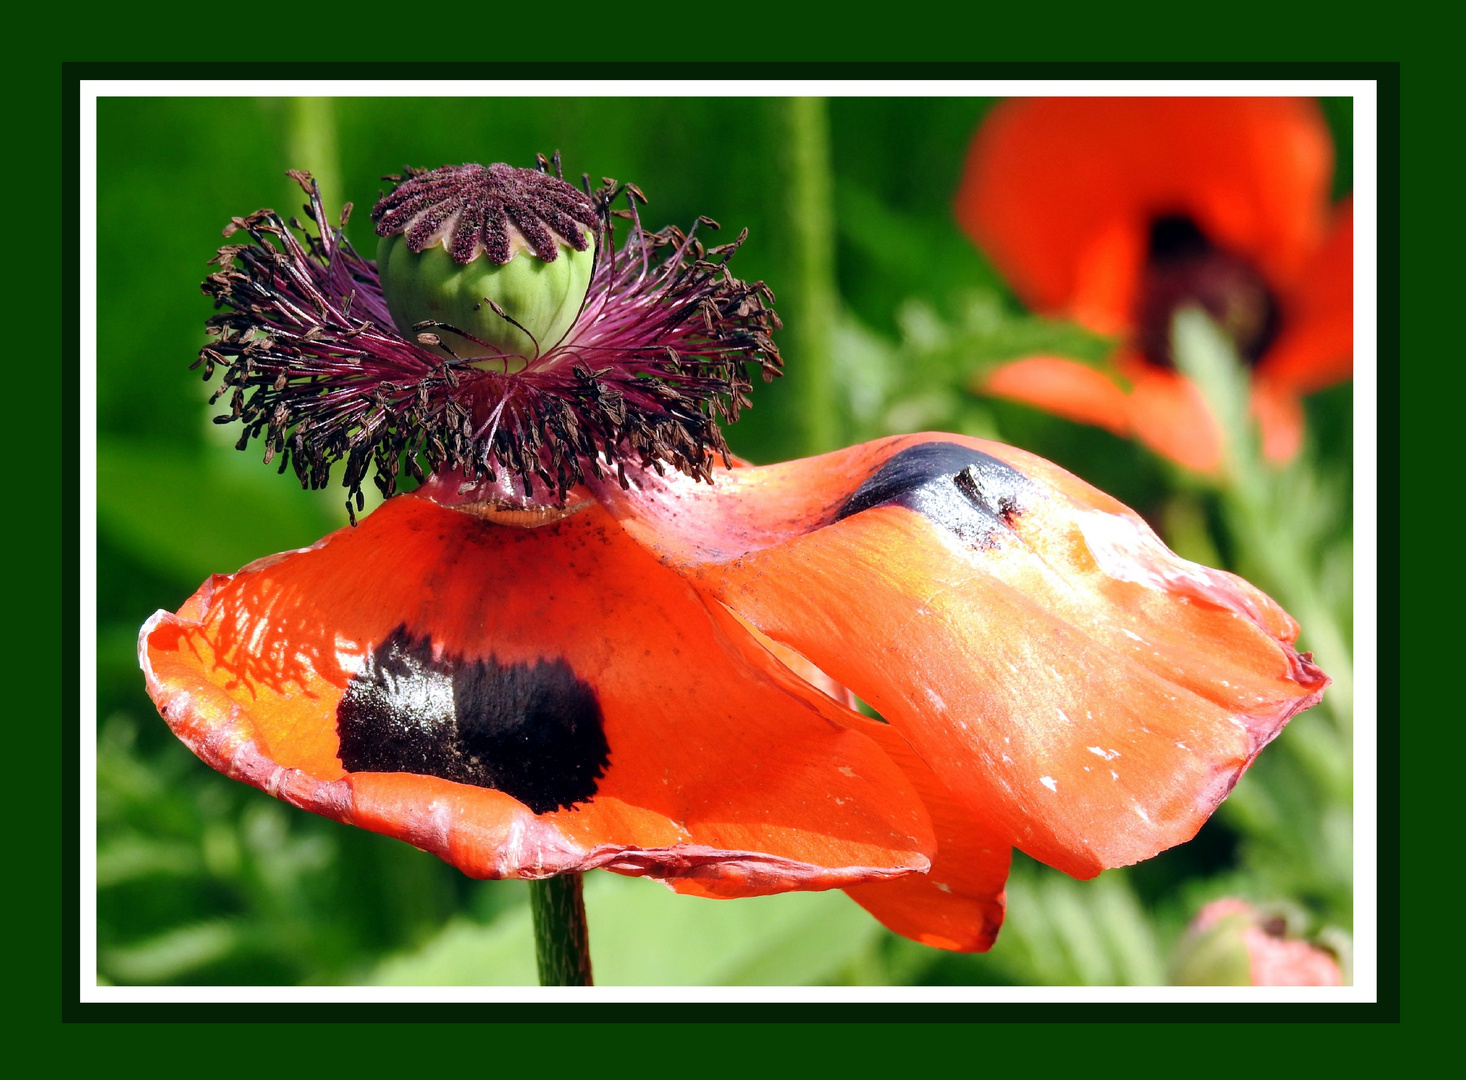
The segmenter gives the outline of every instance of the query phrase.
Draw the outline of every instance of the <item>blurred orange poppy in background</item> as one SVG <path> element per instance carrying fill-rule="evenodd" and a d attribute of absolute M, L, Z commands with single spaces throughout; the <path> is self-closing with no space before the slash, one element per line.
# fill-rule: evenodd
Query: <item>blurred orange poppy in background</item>
<path fill-rule="evenodd" d="M 1267 459 L 1283 463 L 1299 452 L 1304 428 L 1300 396 L 1347 379 L 1352 375 L 1352 205 L 1331 205 L 1332 143 L 1320 109 L 1312 100 L 1272 98 L 1048 98 L 1007 101 L 995 107 L 974 138 L 955 205 L 959 221 L 1031 308 L 1122 339 L 1107 372 L 1055 356 L 1028 356 L 983 374 L 976 388 L 1133 438 L 1193 470 L 1215 471 L 1222 460 L 1222 432 L 1196 387 L 1177 372 L 1170 352 L 1174 314 L 1188 306 L 1201 306 L 1229 337 L 1252 374 L 1251 404 Z"/>

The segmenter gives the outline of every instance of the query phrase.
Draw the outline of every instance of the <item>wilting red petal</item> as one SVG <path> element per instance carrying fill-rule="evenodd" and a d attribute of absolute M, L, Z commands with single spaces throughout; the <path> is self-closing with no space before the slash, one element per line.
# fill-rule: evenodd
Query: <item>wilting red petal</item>
<path fill-rule="evenodd" d="M 1102 373 L 1074 361 L 1050 357 L 1032 357 L 1006 364 L 985 376 L 976 388 L 984 393 L 1029 404 L 1068 419 L 1105 428 L 1118 435 L 1132 435 L 1158 453 L 1196 471 L 1211 473 L 1221 468 L 1223 432 L 1197 387 L 1179 373 L 1155 366 L 1127 352 L 1121 354 L 1120 366 L 1133 385 L 1129 395 Z M 1253 380 L 1250 411 L 1260 430 L 1263 454 L 1270 462 L 1287 463 L 1301 449 L 1304 421 L 1301 403 L 1293 389 L 1264 376 Z"/>
<path fill-rule="evenodd" d="M 161 611 L 145 626 L 140 644 L 149 690 L 175 732 L 210 765 L 306 809 L 410 841 L 476 877 L 531 876 L 601 867 L 626 873 L 701 879 L 711 894 L 730 896 L 837 886 L 926 868 L 935 842 L 918 794 L 877 744 L 842 723 L 844 712 L 771 658 L 724 610 L 709 607 L 681 578 L 662 569 L 594 504 L 560 523 L 533 530 L 496 524 L 408 495 L 390 500 L 355 529 L 343 529 L 307 550 L 264 559 L 229 577 L 215 576 L 176 616 Z M 483 716 L 486 700 L 530 703 L 562 739 L 505 782 L 486 786 L 444 778 L 443 754 L 458 768 L 479 768 L 480 744 L 439 745 L 431 723 L 445 710 Z M 359 724 L 372 724 L 371 752 L 397 754 L 395 759 L 349 770 L 347 740 Z M 594 749 L 597 724 L 609 756 Z"/>
<path fill-rule="evenodd" d="M 885 749 L 911 780 L 929 810 L 938 846 L 929 872 L 847 887 L 845 891 L 889 929 L 927 945 L 957 951 L 987 951 L 995 941 L 1005 914 L 1005 886 L 1011 861 L 1011 847 L 997 831 L 987 826 L 975 808 L 960 801 L 891 725 L 860 719 L 851 722 Z"/>
<path fill-rule="evenodd" d="M 1285 296 L 1282 334 L 1259 363 L 1258 376 L 1290 388 L 1294 394 L 1307 394 L 1352 377 L 1353 345 L 1353 249 L 1352 200 L 1341 204 L 1334 226 L 1322 247 L 1317 251 L 1292 292 Z"/>
<path fill-rule="evenodd" d="M 973 141 L 956 204 L 958 220 L 1005 274 L 1023 299 L 1037 310 L 1073 317 L 1104 334 L 1131 328 L 1150 221 L 1159 215 L 1185 214 L 1217 245 L 1247 257 L 1276 289 L 1284 292 L 1298 279 L 1325 232 L 1332 150 L 1326 124 L 1313 101 L 1275 98 L 1114 98 L 1015 99 L 996 105 Z"/>
<path fill-rule="evenodd" d="M 957 799 L 1009 843 L 1077 877 L 1137 861 L 1192 837 L 1255 756 L 1293 714 L 1317 701 L 1328 679 L 1291 647 L 1299 628 L 1275 603 L 1236 577 L 1189 563 L 1169 552 L 1133 512 L 1050 463 L 1000 444 L 950 435 L 889 438 L 809 460 L 719 474 L 711 487 L 676 477 L 639 476 L 640 490 L 628 494 L 607 483 L 597 490 L 628 532 L 695 585 L 848 686 L 889 720 Z"/>
<path fill-rule="evenodd" d="M 961 804 L 895 728 L 852 712 L 845 722 L 870 737 L 899 765 L 916 789 L 931 816 L 938 846 L 928 875 L 914 874 L 846 888 L 848 894 L 891 930 L 930 946 L 958 951 L 987 951 L 995 940 L 1006 910 L 1004 890 L 1011 860 L 1011 848 L 968 806 Z M 792 671 L 840 703 L 855 708 L 854 695 L 798 653 L 749 626 L 754 637 Z M 731 613 L 744 627 L 749 625 L 735 613 Z"/>
<path fill-rule="evenodd" d="M 853 713 L 858 709 L 857 699 L 849 689 L 836 681 L 794 650 L 768 637 L 737 613 L 719 605 L 719 610 L 731 617 L 760 645 L 769 651 L 781 664 L 790 669 L 796 676 Z M 749 467 L 745 462 L 736 467 Z"/>
<path fill-rule="evenodd" d="M 1130 431 L 1129 402 L 1125 393 L 1112 379 L 1090 367 L 1075 361 L 1046 356 L 1034 356 L 1004 364 L 986 375 L 977 387 L 983 393 L 1029 404 L 1070 420 L 1102 427 L 1117 435 L 1126 436 Z"/>

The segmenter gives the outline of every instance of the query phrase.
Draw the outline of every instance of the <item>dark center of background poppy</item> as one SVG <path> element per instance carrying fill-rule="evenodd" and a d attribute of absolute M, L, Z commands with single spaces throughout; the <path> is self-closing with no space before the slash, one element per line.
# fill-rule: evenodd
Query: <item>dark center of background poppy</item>
<path fill-rule="evenodd" d="M 430 640 L 414 638 L 401 626 L 374 650 L 363 670 L 353 676 L 337 709 L 340 760 L 348 772 L 408 772 L 501 791 L 528 805 L 538 815 L 591 799 L 610 759 L 596 692 L 561 659 L 503 666 L 494 659 L 466 659 L 434 652 Z"/>
<path fill-rule="evenodd" d="M 1188 306 L 1200 306 L 1231 339 L 1244 363 L 1255 365 L 1278 335 L 1280 319 L 1276 298 L 1259 272 L 1243 257 L 1214 245 L 1192 218 L 1181 213 L 1158 216 L 1151 223 L 1136 315 L 1140 348 L 1150 362 L 1166 367 L 1175 367 L 1171 339 L 1175 313 Z"/>

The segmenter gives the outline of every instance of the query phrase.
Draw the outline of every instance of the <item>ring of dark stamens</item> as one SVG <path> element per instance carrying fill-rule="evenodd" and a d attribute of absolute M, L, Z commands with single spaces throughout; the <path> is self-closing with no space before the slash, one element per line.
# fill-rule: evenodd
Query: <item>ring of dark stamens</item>
<path fill-rule="evenodd" d="M 349 204 L 338 227 L 327 226 L 318 189 L 308 173 L 291 173 L 310 196 L 305 211 L 316 232 L 266 209 L 232 222 L 225 236 L 244 231 L 251 241 L 223 246 L 203 287 L 219 311 L 206 324 L 212 339 L 195 362 L 206 380 L 223 371 L 213 402 L 228 397 L 229 411 L 215 422 L 242 424 L 239 449 L 259 438 L 266 461 L 294 471 L 304 488 L 325 488 L 338 461 L 353 521 L 369 474 L 384 495 L 392 495 L 404 470 L 420 482 L 428 471 L 456 470 L 471 481 L 509 475 L 527 495 L 561 501 L 585 477 L 613 473 L 624 486 L 626 462 L 661 472 L 668 467 L 709 482 L 716 462 L 732 465 L 720 423 L 734 421 L 750 400 L 749 364 L 771 381 L 783 364 L 770 333 L 780 327 L 767 286 L 733 278 L 725 266 L 745 238 L 707 249 L 695 233 L 717 224 L 703 218 L 690 230 L 643 231 L 636 210 L 640 190 L 607 179 L 598 190 L 582 183 L 596 213 L 596 263 L 580 317 L 566 338 L 516 374 L 483 370 L 464 358 L 445 358 L 397 332 L 386 307 L 375 265 L 358 254 L 343 235 Z M 615 244 L 615 219 L 629 222 L 624 244 Z"/>
<path fill-rule="evenodd" d="M 1254 366 L 1276 339 L 1281 327 L 1278 300 L 1260 273 L 1245 258 L 1213 244 L 1192 218 L 1183 214 L 1166 214 L 1154 218 L 1149 229 L 1147 253 L 1137 300 L 1136 321 L 1140 350 L 1152 363 L 1173 368 L 1172 333 L 1175 313 L 1188 306 L 1200 306 L 1230 337 L 1243 361 Z"/>

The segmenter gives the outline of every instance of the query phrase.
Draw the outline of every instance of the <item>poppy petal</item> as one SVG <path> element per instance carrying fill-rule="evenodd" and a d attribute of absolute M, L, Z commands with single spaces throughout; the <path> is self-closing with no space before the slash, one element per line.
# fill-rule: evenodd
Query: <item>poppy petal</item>
<path fill-rule="evenodd" d="M 1046 356 L 1033 356 L 1002 365 L 986 375 L 977 387 L 981 392 L 1031 405 L 1076 422 L 1098 426 L 1122 437 L 1130 432 L 1129 405 L 1125 392 L 1103 373 L 1075 361 Z"/>
<path fill-rule="evenodd" d="M 987 951 L 993 946 L 1005 915 L 1005 887 L 1011 862 L 1011 847 L 996 830 L 986 827 L 978 810 L 958 800 L 893 726 L 857 717 L 851 723 L 879 744 L 904 771 L 921 796 L 932 819 L 938 847 L 929 872 L 848 887 L 844 890 L 887 928 L 929 946 L 963 952 Z"/>
<path fill-rule="evenodd" d="M 1133 372 L 1133 387 L 1128 403 L 1130 422 L 1136 438 L 1160 454 L 1188 468 L 1205 473 L 1214 473 L 1221 467 L 1224 432 L 1196 385 L 1178 373 L 1149 364 L 1130 365 Z"/>
<path fill-rule="evenodd" d="M 151 694 L 171 727 L 206 763 L 298 806 L 409 841 L 477 877 L 532 876 L 602 867 L 630 874 L 698 878 L 724 896 L 829 888 L 928 868 L 934 841 L 926 811 L 904 774 L 871 739 L 841 723 L 843 710 L 776 662 L 732 618 L 655 562 L 593 503 L 562 522 L 536 529 L 500 525 L 411 496 L 398 496 L 361 522 L 303 550 L 262 560 L 233 575 L 213 577 L 177 615 L 160 612 L 144 626 L 139 651 Z"/>
<path fill-rule="evenodd" d="M 988 254 L 1031 308 L 1070 316 L 1105 334 L 1131 327 L 1150 222 L 1158 215 L 1185 214 L 1215 243 L 1248 258 L 1277 289 L 1286 290 L 1304 271 L 1306 259 L 1324 236 L 1333 150 L 1326 125 L 1314 101 L 1278 98 L 1166 98 L 1118 97 L 1018 99 L 998 104 L 987 117 L 972 144 L 956 202 L 958 221 Z"/>
<path fill-rule="evenodd" d="M 1287 295 L 1281 336 L 1259 363 L 1258 375 L 1291 389 L 1294 394 L 1306 394 L 1352 378 L 1353 350 L 1353 234 L 1352 201 L 1345 201 L 1339 209 L 1335 223 L 1324 245 L 1318 250 L 1295 289 Z"/>
<path fill-rule="evenodd" d="M 987 951 L 995 940 L 1005 913 L 1005 887 L 1012 851 L 997 833 L 983 825 L 981 817 L 970 807 L 961 804 L 901 735 L 888 724 L 874 721 L 852 711 L 845 722 L 877 743 L 898 764 L 918 792 L 932 819 L 938 847 L 930 871 L 846 888 L 846 892 L 889 929 L 927 945 L 955 951 Z M 800 677 L 853 711 L 855 696 L 797 652 L 759 632 L 734 612 L 730 612 L 765 648 Z"/>
<path fill-rule="evenodd" d="M 719 474 L 711 485 L 641 474 L 634 494 L 603 483 L 596 492 L 631 535 L 705 591 L 851 689 L 883 715 L 954 795 L 1009 844 L 1078 877 L 1137 861 L 1192 837 L 1255 756 L 1291 716 L 1319 700 L 1328 678 L 1292 648 L 1298 625 L 1271 600 L 1238 578 L 1184 561 L 1167 550 L 1136 514 L 1049 462 L 1002 445 L 958 436 L 920 435 L 880 440 L 817 458 Z"/>

